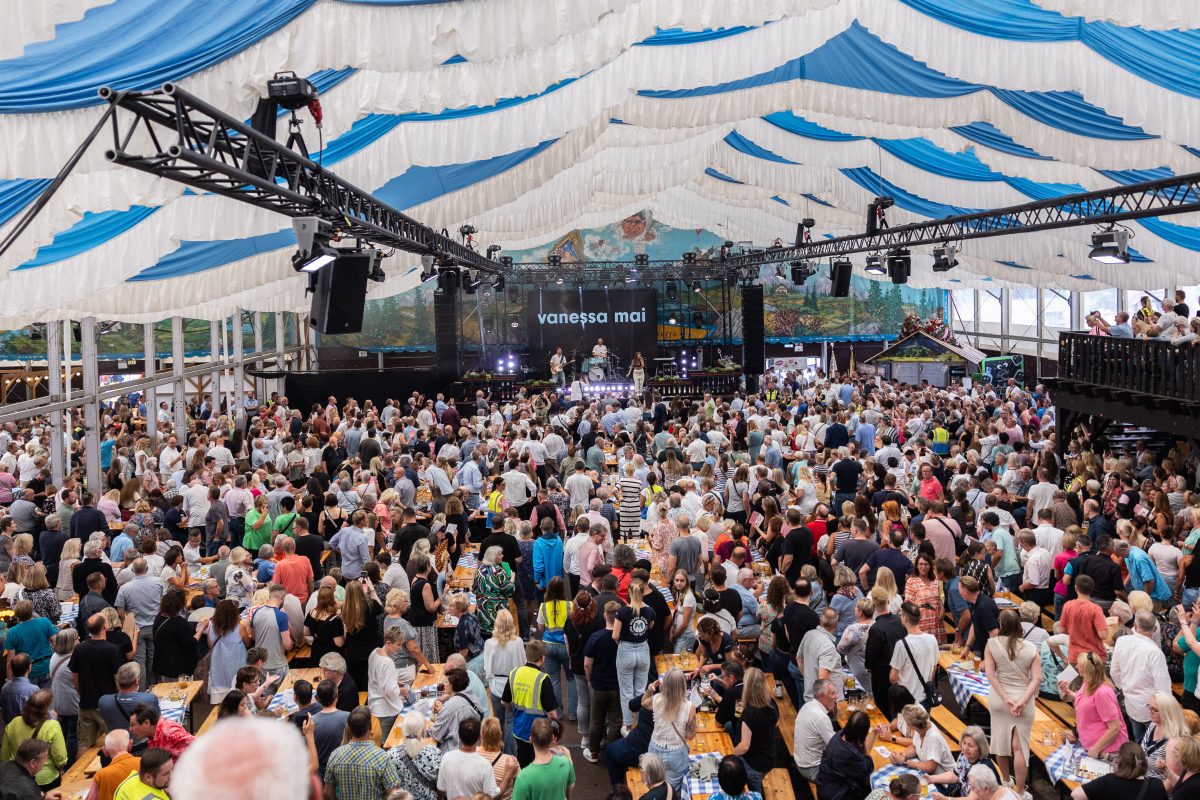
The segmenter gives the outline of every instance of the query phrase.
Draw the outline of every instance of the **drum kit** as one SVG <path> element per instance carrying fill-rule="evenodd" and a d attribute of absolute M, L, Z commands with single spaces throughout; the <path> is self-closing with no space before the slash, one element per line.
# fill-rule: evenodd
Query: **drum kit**
<path fill-rule="evenodd" d="M 590 382 L 599 382 L 607 380 L 614 380 L 620 376 L 620 359 L 610 352 L 607 356 L 591 357 L 585 358 L 582 363 L 583 376 Z"/>

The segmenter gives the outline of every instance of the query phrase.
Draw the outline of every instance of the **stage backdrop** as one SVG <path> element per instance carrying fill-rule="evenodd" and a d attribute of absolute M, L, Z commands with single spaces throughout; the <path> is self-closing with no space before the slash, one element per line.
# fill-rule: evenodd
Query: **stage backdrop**
<path fill-rule="evenodd" d="M 619 357 L 622 375 L 627 368 L 634 353 L 641 352 L 648 363 L 655 356 L 657 346 L 656 292 L 648 289 L 628 290 L 577 290 L 566 291 L 527 291 L 525 306 L 525 323 L 528 333 L 530 366 L 539 367 L 548 364 L 549 357 L 558 346 L 569 359 L 574 355 L 589 355 L 598 338 L 603 339 L 611 354 Z"/>

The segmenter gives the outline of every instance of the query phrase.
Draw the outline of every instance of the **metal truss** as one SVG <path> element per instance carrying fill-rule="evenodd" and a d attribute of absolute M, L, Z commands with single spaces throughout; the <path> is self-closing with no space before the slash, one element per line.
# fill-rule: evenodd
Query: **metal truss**
<path fill-rule="evenodd" d="M 1062 197 L 1015 206 L 880 230 L 876 233 L 842 237 L 729 257 L 727 265 L 736 269 L 786 261 L 827 258 L 861 252 L 883 251 L 912 245 L 935 244 L 1088 225 L 1099 225 L 1133 219 L 1190 212 L 1200 210 L 1200 172 Z"/>
<path fill-rule="evenodd" d="M 112 117 L 113 146 L 105 155 L 109 161 L 289 216 L 319 216 L 332 223 L 337 236 L 420 254 L 434 254 L 442 263 L 497 274 L 498 264 L 461 243 L 413 219 L 334 174 L 312 160 L 208 104 L 173 83 L 165 83 L 159 89 L 144 91 L 118 91 L 104 86 L 98 94 L 119 112 Z M 152 152 L 141 154 L 128 152 L 138 135 L 148 136 Z"/>
<path fill-rule="evenodd" d="M 612 260 L 577 263 L 550 264 L 538 262 L 501 263 L 506 279 L 512 282 L 526 284 L 532 283 L 555 284 L 559 282 L 617 284 L 623 281 L 631 284 L 670 281 L 724 281 L 730 276 L 740 276 L 740 270 L 734 269 L 726 262 L 697 260 L 692 262 L 677 260 L 652 260 L 640 263 L 632 260 Z"/>

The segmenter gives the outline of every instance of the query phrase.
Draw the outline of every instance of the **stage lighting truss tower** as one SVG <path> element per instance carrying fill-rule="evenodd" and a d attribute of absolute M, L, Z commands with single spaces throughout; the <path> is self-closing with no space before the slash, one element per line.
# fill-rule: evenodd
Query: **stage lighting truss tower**
<path fill-rule="evenodd" d="M 292 217 L 319 217 L 329 222 L 335 237 L 414 253 L 435 255 L 442 267 L 460 267 L 498 276 L 500 265 L 469 247 L 413 219 L 334 174 L 317 163 L 208 104 L 173 83 L 166 83 L 157 89 L 145 91 L 119 91 L 105 86 L 98 92 L 116 113 L 110 114 L 113 145 L 105 154 L 109 161 Z M 130 148 L 149 143 L 148 152 L 132 152 Z"/>
<path fill-rule="evenodd" d="M 807 259 L 815 260 L 863 252 L 886 251 L 913 246 L 951 242 L 1088 225 L 1105 225 L 1119 221 L 1200 211 L 1200 172 L 1050 199 L 1016 206 L 877 230 L 866 234 L 819 240 L 790 247 L 772 248 L 753 253 L 731 256 L 724 263 L 725 268 L 745 270 L 767 264 Z"/>

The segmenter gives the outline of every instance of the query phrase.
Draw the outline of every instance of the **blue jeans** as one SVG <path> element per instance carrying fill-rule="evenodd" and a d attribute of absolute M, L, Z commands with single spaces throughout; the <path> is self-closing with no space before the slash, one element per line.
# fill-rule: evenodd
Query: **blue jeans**
<path fill-rule="evenodd" d="M 244 534 L 244 518 L 240 517 L 231 517 L 229 527 L 231 543 L 230 548 L 242 546 Z"/>
<path fill-rule="evenodd" d="M 494 713 L 502 728 L 504 745 L 504 752 L 510 755 L 516 755 L 515 743 L 512 732 L 511 719 L 508 719 L 507 711 L 500 697 L 490 694 Z"/>
<path fill-rule="evenodd" d="M 577 693 L 575 677 L 571 670 L 570 660 L 565 643 L 545 642 L 545 661 L 543 665 L 543 671 L 549 675 L 558 704 L 558 708 L 570 719 L 576 716 L 574 710 L 577 703 Z M 561 684 L 563 671 L 567 677 L 567 696 L 564 697 Z"/>
<path fill-rule="evenodd" d="M 570 686 L 576 688 L 577 699 L 576 703 L 577 727 L 582 737 L 587 737 L 590 725 L 591 700 L 590 691 L 590 686 L 584 676 L 576 675 Z"/>
<path fill-rule="evenodd" d="M 696 641 L 695 630 L 690 628 L 681 633 L 675 643 L 673 652 L 677 655 L 693 651 Z"/>
<path fill-rule="evenodd" d="M 788 665 L 788 672 L 796 688 L 796 698 L 797 708 L 799 708 L 799 704 L 803 702 L 805 691 L 805 679 L 802 671 L 794 659 L 790 659 Z"/>
<path fill-rule="evenodd" d="M 798 709 L 801 705 L 799 701 L 800 696 L 796 692 L 796 684 L 791 678 L 789 665 L 794 666 L 794 657 L 775 649 L 770 656 L 770 667 L 776 682 L 784 687 L 794 707 Z"/>
<path fill-rule="evenodd" d="M 647 643 L 619 642 L 616 661 L 623 724 L 627 727 L 633 725 L 633 714 L 628 707 L 633 697 L 641 695 L 646 689 L 650 664 L 649 647 Z"/>
<path fill-rule="evenodd" d="M 604 758 L 611 782 L 614 786 L 619 783 L 626 783 L 626 773 L 628 768 L 638 766 L 638 761 L 642 753 L 638 752 L 629 742 L 629 737 L 625 737 L 609 745 L 605 751 Z"/>
<path fill-rule="evenodd" d="M 689 767 L 688 747 L 684 746 L 667 750 L 651 742 L 648 751 L 661 759 L 666 767 L 666 780 L 673 788 L 676 796 L 684 796 L 684 785 Z"/>
<path fill-rule="evenodd" d="M 742 757 L 742 761 L 747 777 L 747 788 L 751 791 L 762 793 L 762 784 L 764 773 L 753 769 Z"/>

